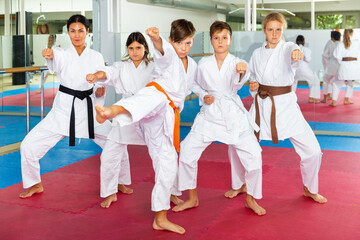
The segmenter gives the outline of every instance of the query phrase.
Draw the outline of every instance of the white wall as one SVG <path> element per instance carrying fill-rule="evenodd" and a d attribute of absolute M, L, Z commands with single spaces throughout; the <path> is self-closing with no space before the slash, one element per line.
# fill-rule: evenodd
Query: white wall
<path fill-rule="evenodd" d="M 226 16 L 222 14 L 218 14 L 214 12 L 207 12 L 193 11 L 174 8 L 161 7 L 157 6 L 133 3 L 129 2 L 125 0 L 121 0 L 120 9 L 121 22 L 121 26 L 120 30 L 124 33 L 128 32 L 139 31 L 144 32 L 148 28 L 152 26 L 157 26 L 161 32 L 169 32 L 170 28 L 170 25 L 172 21 L 180 18 L 184 18 L 192 22 L 198 32 L 205 31 L 209 31 L 209 27 L 212 22 L 216 20 L 226 20 Z"/>
<path fill-rule="evenodd" d="M 0 57 L 2 58 L 2 68 L 11 68 L 12 66 L 12 36 L 1 36 L 2 41 L 1 42 L 1 53 Z"/>
<path fill-rule="evenodd" d="M 55 12 L 78 11 L 92 11 L 92 0 L 24 0 L 25 11 L 32 12 L 40 12 L 40 2 L 41 4 L 42 12 Z M 11 12 L 14 13 L 18 11 L 18 0 L 11 0 Z M 5 0 L 0 0 L 0 14 L 4 14 Z"/>

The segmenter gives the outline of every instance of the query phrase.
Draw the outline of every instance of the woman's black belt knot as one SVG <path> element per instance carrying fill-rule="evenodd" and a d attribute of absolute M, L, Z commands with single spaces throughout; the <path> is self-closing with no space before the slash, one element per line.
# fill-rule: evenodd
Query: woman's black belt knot
<path fill-rule="evenodd" d="M 75 115 L 74 102 L 77 97 L 81 100 L 87 99 L 88 124 L 89 138 L 94 139 L 94 125 L 93 110 L 93 106 L 91 97 L 90 97 L 93 92 L 93 88 L 84 91 L 74 90 L 66 87 L 62 85 L 60 85 L 59 90 L 61 92 L 74 96 L 72 104 L 72 106 L 70 118 L 69 141 L 69 146 L 75 146 Z"/>

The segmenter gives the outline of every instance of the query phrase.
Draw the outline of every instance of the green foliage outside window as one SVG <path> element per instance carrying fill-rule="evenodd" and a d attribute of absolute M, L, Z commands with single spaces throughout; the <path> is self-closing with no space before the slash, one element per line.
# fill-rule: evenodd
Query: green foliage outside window
<path fill-rule="evenodd" d="M 341 14 L 336 14 L 332 15 L 321 15 L 317 16 L 317 23 L 318 29 L 339 29 L 343 28 L 343 26 L 344 16 Z"/>

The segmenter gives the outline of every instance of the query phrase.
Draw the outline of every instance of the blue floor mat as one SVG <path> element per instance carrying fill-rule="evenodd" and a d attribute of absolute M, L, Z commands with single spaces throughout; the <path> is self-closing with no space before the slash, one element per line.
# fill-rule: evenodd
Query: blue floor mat
<path fill-rule="evenodd" d="M 76 147 L 69 147 L 68 144 L 69 140 L 67 137 L 62 140 L 53 148 L 40 160 L 41 174 L 47 173 L 63 167 L 90 157 L 95 155 L 101 152 L 101 148 L 90 139 L 82 139 L 80 143 L 76 141 Z M 18 151 L 13 153 L 0 156 L 0 189 L 13 185 L 22 181 L 21 175 L 21 171 L 20 152 Z"/>

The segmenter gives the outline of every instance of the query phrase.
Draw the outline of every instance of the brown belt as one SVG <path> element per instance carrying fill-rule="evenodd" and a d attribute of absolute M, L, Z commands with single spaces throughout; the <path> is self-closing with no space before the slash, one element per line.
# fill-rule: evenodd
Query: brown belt
<path fill-rule="evenodd" d="M 275 144 L 279 143 L 278 142 L 278 136 L 276 126 L 276 110 L 273 96 L 281 95 L 283 94 L 290 93 L 292 90 L 292 86 L 286 86 L 278 87 L 262 85 L 260 83 L 258 90 L 258 91 L 255 97 L 256 118 L 255 120 L 256 124 L 260 127 L 260 115 L 258 102 L 257 97 L 258 96 L 262 99 L 268 98 L 269 96 L 272 102 L 271 119 L 270 123 L 271 125 L 271 130 L 272 142 Z M 259 132 L 255 132 L 255 134 L 259 142 L 260 132 L 260 130 Z"/>
<path fill-rule="evenodd" d="M 342 61 L 357 61 L 357 58 L 351 57 L 344 57 L 343 56 Z"/>

